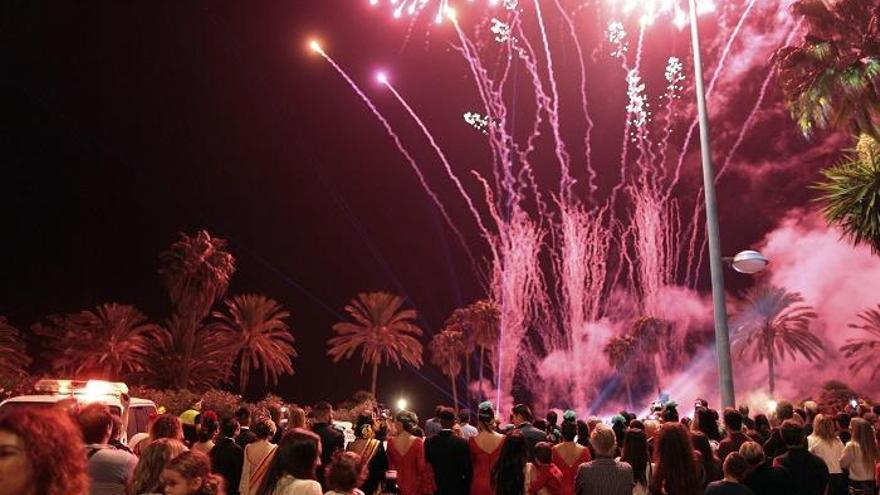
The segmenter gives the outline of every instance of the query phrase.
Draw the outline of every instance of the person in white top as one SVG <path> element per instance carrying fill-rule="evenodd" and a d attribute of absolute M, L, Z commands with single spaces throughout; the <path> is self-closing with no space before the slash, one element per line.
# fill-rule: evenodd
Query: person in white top
<path fill-rule="evenodd" d="M 878 448 L 873 428 L 869 422 L 861 418 L 853 418 L 850 424 L 850 429 L 852 436 L 851 440 L 847 442 L 840 460 L 841 468 L 849 470 L 849 479 L 850 493 L 869 495 L 876 493 L 875 466 L 880 459 L 880 452 Z"/>
<path fill-rule="evenodd" d="M 362 491 L 358 489 L 366 477 L 366 466 L 362 465 L 361 456 L 354 452 L 348 451 L 337 456 L 328 467 L 326 471 L 326 482 L 330 490 L 324 495 L 365 495 Z"/>
<path fill-rule="evenodd" d="M 287 432 L 278 446 L 264 482 L 257 495 L 323 495 L 321 485 L 315 480 L 317 470 L 320 465 L 321 444 L 320 437 L 309 431 L 300 429 Z"/>
<path fill-rule="evenodd" d="M 830 490 L 829 495 L 847 495 L 847 478 L 840 465 L 840 460 L 844 450 L 844 445 L 837 436 L 833 417 L 819 414 L 814 418 L 813 427 L 813 433 L 808 436 L 808 447 L 810 452 L 823 460 L 829 469 L 830 477 Z"/>
<path fill-rule="evenodd" d="M 254 425 L 252 430 L 256 440 L 244 446 L 242 474 L 239 485 L 239 491 L 241 495 L 255 495 L 261 483 L 263 478 L 267 472 L 267 463 L 271 461 L 271 457 L 277 446 L 270 442 L 276 431 L 276 427 L 273 421 L 267 418 L 260 418 Z"/>

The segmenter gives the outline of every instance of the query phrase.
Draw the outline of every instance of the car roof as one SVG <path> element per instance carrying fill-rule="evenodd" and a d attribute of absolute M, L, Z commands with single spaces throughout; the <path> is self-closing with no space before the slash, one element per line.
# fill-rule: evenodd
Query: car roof
<path fill-rule="evenodd" d="M 12 397 L 1 402 L 4 403 L 8 402 L 12 403 L 55 403 L 64 400 L 74 399 L 77 400 L 81 398 L 75 395 L 45 394 L 39 394 L 35 395 L 25 395 Z M 155 403 L 151 400 L 138 398 L 130 398 L 130 407 L 155 407 Z M 101 400 L 97 401 L 108 405 L 118 406 L 122 405 L 118 398 L 110 396 L 104 396 Z"/>

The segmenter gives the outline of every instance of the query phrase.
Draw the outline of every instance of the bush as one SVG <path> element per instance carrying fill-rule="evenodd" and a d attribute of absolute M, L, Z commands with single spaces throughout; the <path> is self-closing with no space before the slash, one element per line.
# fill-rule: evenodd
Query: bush
<path fill-rule="evenodd" d="M 202 411 L 214 410 L 220 418 L 229 418 L 233 416 L 235 411 L 241 406 L 243 402 L 241 397 L 228 392 L 216 389 L 212 389 L 205 392 L 202 396 Z"/>

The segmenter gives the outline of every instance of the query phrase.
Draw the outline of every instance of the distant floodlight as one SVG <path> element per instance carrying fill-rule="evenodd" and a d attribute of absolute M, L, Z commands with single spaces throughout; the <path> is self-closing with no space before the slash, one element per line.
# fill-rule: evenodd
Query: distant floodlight
<path fill-rule="evenodd" d="M 747 274 L 754 274 L 763 271 L 769 263 L 768 259 L 758 251 L 750 250 L 746 250 L 737 254 L 731 261 L 731 265 L 736 272 Z"/>
<path fill-rule="evenodd" d="M 767 403 L 767 409 L 771 414 L 776 412 L 778 403 L 774 400 L 769 400 Z"/>
<path fill-rule="evenodd" d="M 402 411 L 406 410 L 408 405 L 408 401 L 404 398 L 400 398 L 397 402 L 397 406 L 398 410 Z"/>

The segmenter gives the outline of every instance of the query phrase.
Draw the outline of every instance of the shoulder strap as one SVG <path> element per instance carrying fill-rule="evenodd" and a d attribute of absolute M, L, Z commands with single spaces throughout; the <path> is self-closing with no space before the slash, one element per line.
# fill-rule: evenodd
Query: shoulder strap
<path fill-rule="evenodd" d="M 100 448 L 94 447 L 88 447 L 88 450 L 86 456 L 87 460 L 92 458 L 95 454 L 101 450 Z"/>

